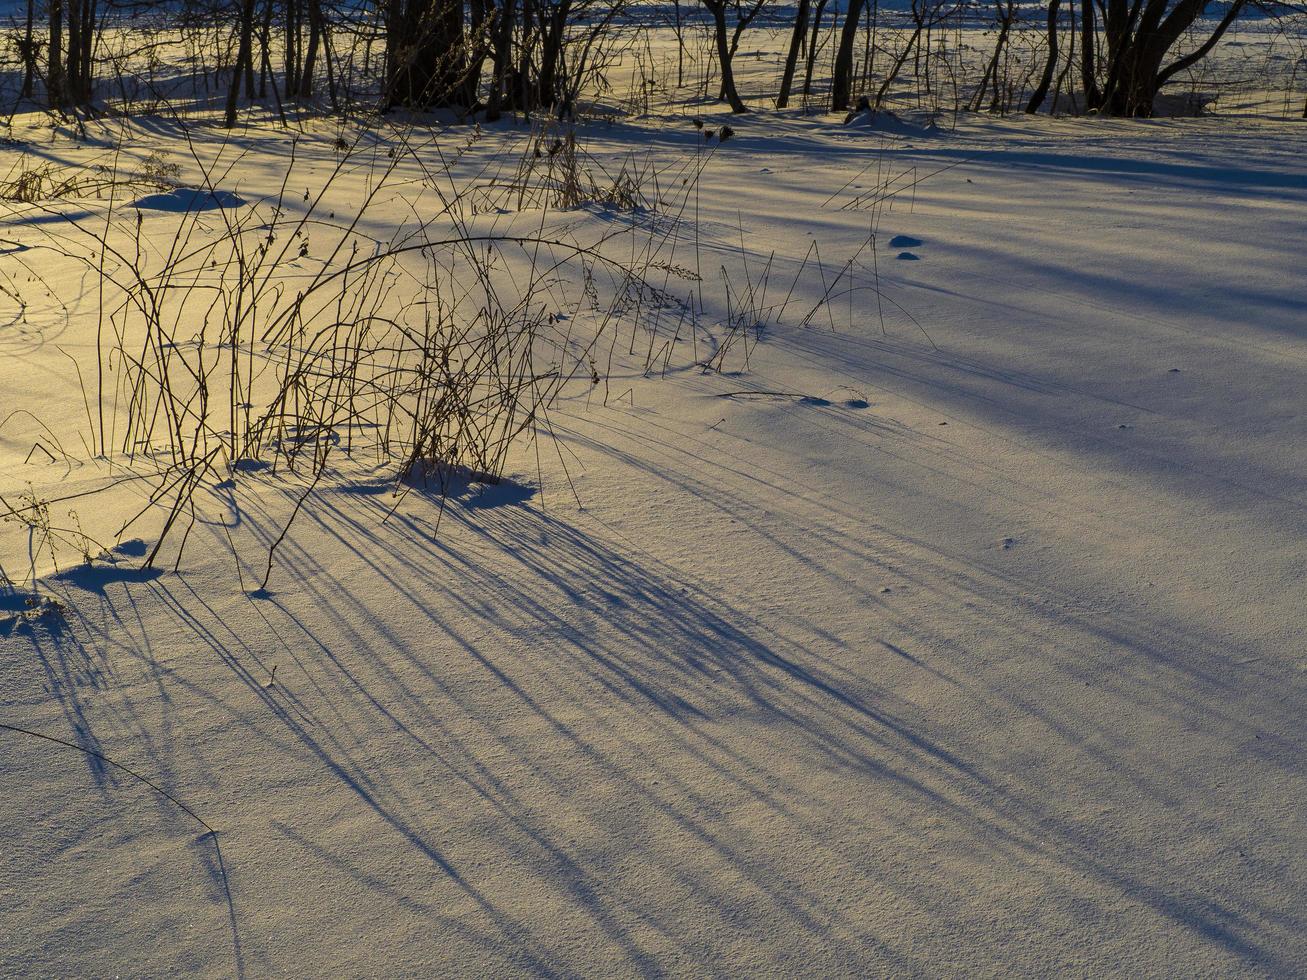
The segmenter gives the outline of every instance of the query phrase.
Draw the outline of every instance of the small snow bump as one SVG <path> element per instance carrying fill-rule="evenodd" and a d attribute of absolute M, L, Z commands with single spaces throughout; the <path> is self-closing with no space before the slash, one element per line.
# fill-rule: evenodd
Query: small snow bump
<path fill-rule="evenodd" d="M 919 260 L 919 256 L 909 251 L 901 251 L 896 257 L 897 259 L 902 260 L 915 261 Z"/>

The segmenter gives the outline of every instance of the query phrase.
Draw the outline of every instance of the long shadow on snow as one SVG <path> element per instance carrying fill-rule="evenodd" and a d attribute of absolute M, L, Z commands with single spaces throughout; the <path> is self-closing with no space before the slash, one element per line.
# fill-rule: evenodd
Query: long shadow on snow
<path fill-rule="evenodd" d="M 948 583 L 938 597 L 939 605 L 959 605 L 984 596 L 987 616 L 1011 623 L 1014 637 L 1026 632 L 1030 619 L 1073 633 L 1074 642 L 1063 645 L 1042 634 L 1030 653 L 1079 683 L 1107 686 L 1117 698 L 1146 710 L 1161 708 L 1177 726 L 1216 725 L 1277 769 L 1291 774 L 1303 748 L 1295 739 L 1269 733 L 1270 728 L 1292 731 L 1293 696 L 1275 671 L 1230 674 L 1231 658 L 1242 653 L 1222 638 L 1209 638 L 1181 624 L 1158 634 L 1155 622 L 1135 619 L 1125 608 L 1114 613 L 1110 621 L 1069 611 L 1058 590 L 970 554 L 942 551 L 934 543 L 871 523 L 865 530 L 890 547 L 880 551 L 804 522 L 798 545 L 756 520 L 757 507 L 725 488 L 732 480 L 701 480 L 697 474 L 721 466 L 731 471 L 731 479 L 746 479 L 772 509 L 806 492 L 783 479 L 771 479 L 755 458 L 723 458 L 720 444 L 701 456 L 684 450 L 684 433 L 675 445 L 641 433 L 642 456 L 625 456 L 622 461 L 701 499 L 709 500 L 781 551 L 811 565 L 813 554 L 845 557 L 906 579 L 917 588 L 935 590 L 934 581 Z M 1141 852 L 1096 838 L 1094 831 L 1051 809 L 1003 759 L 983 759 L 974 747 L 951 751 L 946 741 L 935 742 L 937 758 L 961 760 L 956 770 L 985 795 L 949 808 L 991 839 L 997 837 L 1100 880 L 1145 903 L 1158 913 L 1253 963 L 1283 968 L 1273 937 L 1260 938 L 1258 920 L 1273 923 L 1290 934 L 1302 928 L 1300 917 L 1261 903 L 1250 916 L 1239 911 L 1238 901 L 1212 896 L 1185 882 L 1168 882 L 1165 867 L 1139 870 Z M 986 694 L 1002 698 L 1016 712 L 1037 719 L 1077 751 L 1109 770 L 1122 771 L 1137 790 L 1157 799 L 1159 791 L 1149 769 L 1132 770 L 1122 757 L 1093 743 L 1109 744 L 1119 736 L 1106 720 L 1085 719 L 1056 710 L 1018 689 L 988 687 Z M 836 578 L 847 590 L 892 619 L 893 610 L 866 589 L 867 584 L 846 578 L 831 565 L 819 562 L 813 571 Z M 967 652 L 946 632 L 923 631 L 921 623 L 905 624 L 924 642 L 955 651 L 961 663 Z M 1284 691 L 1278 701 L 1261 703 L 1251 715 L 1248 685 Z M 611 440 L 586 444 L 594 452 L 615 453 Z M 848 509 L 839 516 L 866 521 L 866 510 Z M 733 621 L 748 624 L 750 616 L 735 608 Z M 793 623 L 797 635 L 811 632 L 811 625 Z M 835 741 L 834 728 L 823 726 L 823 734 Z M 1213 699 L 1231 706 L 1213 709 Z"/>
<path fill-rule="evenodd" d="M 130 585 L 154 585 L 161 574 L 156 570 L 98 565 L 71 569 L 51 577 L 46 583 L 67 595 L 76 594 L 79 606 L 61 606 L 0 632 L 0 639 L 13 638 L 6 655 L 25 653 L 42 667 L 46 692 L 59 703 L 68 731 L 52 733 L 75 745 L 127 764 L 174 795 L 188 796 L 191 785 L 179 775 L 166 730 L 160 738 L 151 734 L 151 724 L 134 710 L 131 697 L 97 702 L 96 718 L 120 735 L 106 745 L 90 722 L 87 693 L 107 692 L 112 685 L 114 660 L 119 656 L 147 661 L 159 683 L 151 691 L 166 705 L 171 699 L 162 680 L 170 672 L 155 660 Z M 209 879 L 211 901 L 224 906 L 230 934 L 233 975 L 246 975 L 237 910 L 219 839 L 206 832 L 195 837 L 193 819 L 169 802 L 160 808 L 168 827 L 181 833 L 195 861 Z M 81 753 L 95 786 L 103 793 L 110 789 L 135 788 L 136 782 L 90 753 Z M 122 806 L 140 806 L 139 799 L 122 797 Z M 81 635 L 99 636 L 101 641 L 87 646 Z M 98 618 L 86 598 L 98 601 Z M 12 605 L 10 596 L 3 597 L 0 608 Z M 132 637 L 132 619 L 141 632 Z M 107 623 L 111 627 L 107 636 L 101 632 Z M 134 738 L 122 739 L 123 733 L 134 733 Z"/>
<path fill-rule="evenodd" d="M 432 768 L 516 831 L 501 843 L 522 867 L 549 866 L 572 900 L 640 972 L 655 972 L 657 963 L 623 923 L 632 898 L 613 891 L 607 871 L 554 829 L 548 816 L 501 777 L 505 756 L 565 797 L 570 789 L 520 742 L 490 732 L 485 746 L 442 717 L 441 703 L 475 712 L 480 704 L 441 675 L 439 651 L 454 650 L 481 667 L 500 693 L 538 720 L 587 771 L 597 772 L 740 875 L 784 918 L 815 937 L 832 924 L 821 897 L 776 877 L 767 862 L 722 832 L 712 797 L 653 755 L 646 766 L 681 793 L 674 797 L 635 777 L 621 756 L 627 725 L 657 717 L 678 750 L 786 823 L 802 820 L 803 786 L 782 776 L 757 773 L 715 723 L 743 703 L 786 743 L 965 827 L 977 846 L 1000 856 L 1036 855 L 1105 883 L 1254 965 L 1284 966 L 1260 939 L 1256 919 L 1294 927 L 1293 913 L 1256 906 L 1250 916 L 1220 898 L 1131 869 L 1131 847 L 1108 848 L 1090 831 L 1052 810 L 978 747 L 922 730 L 892 693 L 807 650 L 805 640 L 841 641 L 800 616 L 769 622 L 713 594 L 696 580 L 635 551 L 620 551 L 571 523 L 515 506 L 447 509 L 444 518 L 459 526 L 460 548 L 434 538 L 435 507 L 397 513 L 380 532 L 388 501 L 365 493 L 319 497 L 300 517 L 354 556 L 353 577 L 376 577 L 394 591 L 394 621 L 381 620 L 292 535 L 278 553 L 278 575 L 302 583 L 303 603 L 291 594 L 253 603 L 308 674 L 328 668 L 354 690 L 353 709 L 415 745 Z M 478 904 L 494 929 L 479 940 L 515 946 L 523 967 L 549 974 L 553 961 L 532 923 L 493 903 L 433 842 L 432 831 L 405 799 L 406 772 L 392 772 L 352 736 L 312 721 L 313 698 L 268 691 L 241 661 L 238 629 L 223 622 L 194 591 L 169 579 L 135 584 L 161 594 L 202 645 L 225 659 L 281 726 L 413 850 Z M 949 582 L 943 602 L 965 595 L 995 595 L 994 612 L 1018 602 L 1026 613 L 1130 649 L 1165 672 L 1159 678 L 1129 660 L 1115 668 L 1186 722 L 1211 702 L 1202 695 L 1223 680 L 1202 666 L 1217 657 L 1207 639 L 1176 630 L 1170 641 L 1192 655 L 1183 663 L 1170 649 L 1140 643 L 1144 630 L 1127 621 L 1112 630 L 1041 600 L 1030 582 L 964 556 L 937 553 L 916 575 L 918 584 Z M 650 467 L 650 472 L 748 522 L 783 552 L 812 563 L 812 550 L 886 565 L 887 556 L 842 536 L 804 528 L 808 548 L 753 520 L 748 502 L 698 478 L 694 466 Z M 706 907 L 722 901 L 721 887 L 694 867 L 648 854 Z M 378 892 L 388 889 L 351 859 L 285 827 L 282 835 Z M 554 667 L 546 677 L 501 655 L 497 635 L 531 637 Z M 1033 698 L 996 689 L 989 693 L 1046 722 L 1068 740 L 1085 736 Z M 799 491 L 741 459 L 735 464 L 783 501 Z M 837 578 L 855 602 L 876 603 L 865 582 L 850 581 L 820 560 L 813 571 Z M 1087 671 L 1079 644 L 1048 653 L 1058 671 Z M 930 552 L 927 542 L 900 539 L 913 553 L 891 563 L 900 575 Z M 876 951 L 902 968 L 922 965 L 888 940 Z M 645 912 L 665 942 L 680 942 L 675 920 Z M 406 620 L 425 623 L 433 641 L 418 648 L 406 632 Z M 891 886 L 924 902 L 928 899 L 908 876 Z M 588 709 L 584 725 L 562 710 L 570 705 Z M 1146 793 L 1153 790 L 1145 774 L 1131 774 Z M 866 964 L 845 951 L 847 969 Z M 921 641 L 947 645 L 952 638 L 923 636 Z M 1222 720 L 1233 729 L 1244 723 L 1236 714 Z M 315 613 L 311 624 L 297 611 L 304 605 Z M 114 606 L 109 621 L 131 610 Z"/>
<path fill-rule="evenodd" d="M 724 684 L 838 764 L 882 779 L 975 827 L 977 835 L 998 847 L 1033 851 L 1106 881 L 1144 901 L 1156 911 L 1253 962 L 1275 963 L 1275 953 L 1256 942 L 1256 926 L 1232 907 L 1182 885 L 1163 886 L 1128 870 L 1129 861 L 1106 859 L 1084 829 L 1053 816 L 1038 803 L 1007 792 L 961 753 L 920 733 L 874 699 L 847 689 L 837 676 L 773 634 L 742 610 L 723 605 L 667 572 L 608 548 L 566 523 L 504 509 L 466 526 L 494 548 L 502 548 L 522 574 L 494 572 L 468 555 L 433 544 L 444 574 L 425 581 L 415 567 L 389 568 L 396 555 L 388 554 L 373 567 L 420 608 L 425 590 L 437 582 L 456 581 L 457 589 L 441 589 L 470 619 L 502 623 L 505 617 L 524 618 L 521 628 L 541 632 L 558 651 L 560 669 L 581 672 L 634 712 L 657 710 L 682 731 L 682 743 L 785 816 L 789 787 L 769 791 L 727 763 L 743 763 L 707 727 L 715 707 L 713 691 Z M 585 739 L 481 646 L 442 621 L 432 624 L 484 665 L 494 678 L 610 775 L 655 807 L 661 801 L 606 760 L 602 748 Z M 1160 648 L 1141 647 L 1128 628 L 1105 634 L 1095 622 L 1076 623 L 1081 631 L 1130 647 L 1190 677 L 1190 686 L 1225 685 L 1221 678 Z M 910 776 L 926 762 L 951 768 L 970 789 L 960 799 Z M 735 863 L 748 867 L 748 859 L 692 821 L 685 826 Z M 793 896 L 776 893 L 759 873 L 751 881 L 796 915 Z M 622 636 L 619 654 L 595 637 L 599 621 Z M 323 530 L 347 528 L 358 519 L 339 509 L 324 522 Z M 1038 616 L 1066 618 L 1034 599 L 1026 604 Z M 1177 713 L 1189 717 L 1205 704 L 1197 694 L 1192 705 L 1176 705 Z M 976 807 L 976 792 L 1003 800 L 999 806 Z M 1031 584 L 1012 580 L 1004 589 L 1026 595 Z M 417 536 L 430 527 L 412 519 L 408 530 Z M 1029 700 L 1019 706 L 1039 717 L 1040 704 Z M 1257 910 L 1268 919 L 1289 923 L 1272 909 Z M 989 582 L 975 583 L 992 592 L 992 571 L 977 572 Z M 1192 650 L 1199 642 L 1184 636 L 1178 648 Z M 1045 839 L 1051 825 L 1061 832 L 1054 844 Z M 1154 680 L 1150 689 L 1159 696 L 1167 683 Z M 1067 671 L 1079 651 L 1066 649 Z M 1043 716 L 1056 731 L 1059 719 Z"/>
<path fill-rule="evenodd" d="M 564 717 L 558 708 L 458 623 L 484 623 L 513 634 L 528 632 L 553 653 L 561 677 L 560 707 L 596 685 L 622 716 L 646 719 L 650 710 L 671 723 L 681 749 L 782 818 L 794 817 L 788 800 L 801 798 L 803 788 L 763 779 L 712 726 L 724 706 L 716 690 L 747 697 L 757 709 L 839 765 L 902 785 L 905 792 L 947 809 L 954 803 L 908 775 L 909 763 L 895 769 L 863 746 L 958 769 L 972 779 L 984 779 L 962 760 L 914 731 L 891 711 L 849 695 L 838 683 L 790 654 L 776 650 L 734 621 L 733 612 L 692 587 L 615 551 L 568 524 L 506 506 L 470 517 L 451 507 L 445 517 L 509 557 L 509 568 L 501 572 L 431 537 L 435 521 L 401 516 L 391 541 L 426 542 L 414 561 L 409 547 L 359 550 L 358 557 L 414 611 L 430 618 L 429 628 L 483 667 L 496 683 L 568 745 L 572 754 L 666 817 L 735 869 L 801 928 L 820 936 L 819 896 L 798 894 L 770 879 L 761 863 L 702 821 L 676 808 L 621 766 L 603 744 Z M 333 660 L 373 708 L 514 825 L 522 837 L 523 862 L 543 854 L 597 924 L 637 964 L 647 962 L 604 901 L 603 879 L 546 830 L 540 816 L 480 761 L 477 747 L 467 745 L 393 669 L 403 657 L 445 698 L 458 694 L 385 623 L 374 626 L 386 643 L 346 633 L 344 649 L 384 649 L 364 665 L 348 666 L 306 626 L 301 641 Z M 351 542 L 376 536 L 370 529 L 386 512 L 382 507 L 366 512 L 328 505 L 304 516 L 319 523 L 319 530 Z M 315 611 L 329 602 L 338 630 L 346 631 L 351 597 L 318 574 L 314 557 L 291 550 L 285 560 L 318 595 Z M 507 741 L 498 743 L 565 796 L 566 786 Z M 701 894 L 712 887 L 688 868 L 669 868 L 688 889 Z M 463 616 L 437 616 L 431 611 L 434 598 L 461 608 Z M 437 749 L 418 731 L 424 729 L 443 733 L 447 747 Z M 377 673 L 391 690 L 384 699 L 364 677 Z M 687 789 L 699 809 L 713 809 L 710 795 Z M 675 923 L 659 922 L 660 933 L 675 938 Z M 600 638 L 614 630 L 621 642 Z"/>

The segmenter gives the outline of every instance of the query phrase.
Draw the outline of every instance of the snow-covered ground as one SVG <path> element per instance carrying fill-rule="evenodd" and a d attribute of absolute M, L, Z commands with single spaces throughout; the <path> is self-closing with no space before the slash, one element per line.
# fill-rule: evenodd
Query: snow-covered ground
<path fill-rule="evenodd" d="M 570 387 L 550 413 L 554 438 L 521 443 L 503 485 L 394 498 L 394 469 L 341 457 L 281 542 L 267 592 L 254 589 L 300 484 L 258 472 L 207 489 L 179 570 L 136 571 L 151 535 L 127 535 L 118 564 L 51 566 L 21 524 L 4 527 L 0 563 L 22 587 L 0 596 L 0 722 L 92 748 L 153 781 L 215 830 L 111 764 L 35 737 L 0 730 L 0 975 L 920 975 L 1295 976 L 1307 969 L 1307 271 L 1307 140 L 1301 123 L 1210 118 L 1152 122 L 962 118 L 955 132 L 793 113 L 729 119 L 736 136 L 712 152 L 664 264 L 699 268 L 708 307 L 770 264 L 768 327 L 711 373 L 681 337 L 663 376 L 623 334 L 602 388 Z M 90 411 L 68 355 L 91 371 L 98 317 L 95 281 L 37 248 L 68 219 L 18 209 L 5 219 L 0 266 L 29 304 L 0 325 L 0 495 L 48 500 L 53 521 L 72 511 L 92 538 L 141 505 L 141 480 L 77 498 L 114 480 L 76 448 Z M 672 172 L 710 151 L 685 117 L 583 123 L 581 145 L 611 173 L 634 154 Z M 493 214 L 499 232 L 548 224 L 585 241 L 630 226 L 631 247 L 669 214 L 653 208 Z M 286 139 L 271 125 L 242 136 L 251 150 L 221 187 L 252 208 L 286 168 Z M 380 233 L 431 212 L 417 162 L 404 162 L 396 190 L 368 215 Z M 522 149 L 523 131 L 507 124 L 484 133 L 451 168 L 457 182 Z M 105 160 L 109 143 L 44 130 L 28 146 L 62 167 Z M 318 124 L 295 148 L 306 189 L 333 165 L 335 131 Z M 177 132 L 162 124 L 135 129 L 125 154 L 178 147 Z M 160 207 L 142 211 L 142 236 L 161 241 L 181 219 Z M 332 209 L 360 201 L 367 170 L 333 184 Z M 93 222 L 106 205 L 91 196 L 55 208 Z M 896 175 L 905 192 L 872 209 L 864 195 Z M 49 427 L 80 462 L 48 458 Z M 219 132 L 198 130 L 197 153 L 215 155 Z M 64 607 L 25 608 L 35 594 Z"/>

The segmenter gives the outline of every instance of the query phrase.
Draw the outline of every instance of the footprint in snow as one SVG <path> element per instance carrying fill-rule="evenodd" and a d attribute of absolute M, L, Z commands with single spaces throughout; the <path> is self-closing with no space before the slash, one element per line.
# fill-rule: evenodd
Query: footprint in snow
<path fill-rule="evenodd" d="M 899 260 L 915 261 L 919 260 L 919 256 L 909 251 L 902 251 L 895 257 Z"/>
<path fill-rule="evenodd" d="M 899 235 L 890 240 L 889 245 L 894 248 L 908 249 L 922 246 L 925 243 L 920 239 L 905 235 Z"/>

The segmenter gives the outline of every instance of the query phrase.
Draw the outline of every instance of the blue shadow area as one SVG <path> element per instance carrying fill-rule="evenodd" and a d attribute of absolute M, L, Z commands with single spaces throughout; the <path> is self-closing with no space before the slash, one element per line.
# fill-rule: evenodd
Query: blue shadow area
<path fill-rule="evenodd" d="M 147 195 L 134 201 L 131 206 L 141 210 L 154 210 L 175 213 L 186 213 L 240 208 L 248 202 L 230 191 L 189 188 L 177 188 L 172 191 Z"/>

